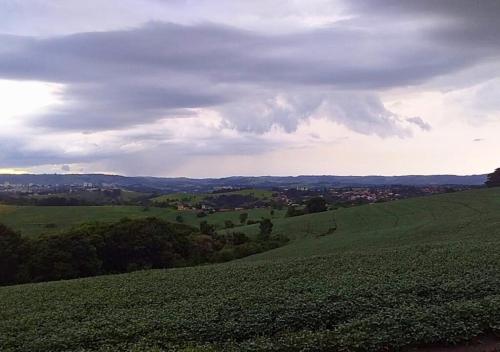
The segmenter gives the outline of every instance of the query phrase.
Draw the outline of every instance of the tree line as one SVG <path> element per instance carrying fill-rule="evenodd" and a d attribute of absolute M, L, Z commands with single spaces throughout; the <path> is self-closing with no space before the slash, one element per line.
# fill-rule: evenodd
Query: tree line
<path fill-rule="evenodd" d="M 63 233 L 50 235 L 42 235 L 34 238 L 24 237 L 0 223 L 0 285 L 59 280 L 101 275 L 122 273 L 145 269 L 166 268 L 196 265 L 206 263 L 222 262 L 247 256 L 278 247 L 286 243 L 287 239 L 279 236 L 271 236 L 272 222 L 264 220 L 260 235 L 253 239 L 240 232 L 219 234 L 206 228 L 200 230 L 187 225 L 167 222 L 156 218 L 124 219 L 118 222 L 109 224 L 99 222 L 81 225 Z"/>

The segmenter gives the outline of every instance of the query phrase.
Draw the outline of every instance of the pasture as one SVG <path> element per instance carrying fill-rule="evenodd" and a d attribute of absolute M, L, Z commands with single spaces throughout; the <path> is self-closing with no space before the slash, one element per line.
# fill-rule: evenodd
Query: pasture
<path fill-rule="evenodd" d="M 180 214 L 185 224 L 198 226 L 200 222 L 205 220 L 215 225 L 217 229 L 224 229 L 226 219 L 230 220 L 236 225 L 240 224 L 239 217 L 240 213 L 248 213 L 248 219 L 256 221 L 263 217 L 274 218 L 283 217 L 285 212 L 276 210 L 272 216 L 270 208 L 261 208 L 237 211 L 218 212 L 201 218 L 197 217 L 197 212 L 191 210 L 179 211 L 168 208 L 149 207 L 146 212 L 144 207 L 136 206 L 16 206 L 0 205 L 0 222 L 28 236 L 38 235 L 44 233 L 53 233 L 65 230 L 82 223 L 98 221 L 105 222 L 114 222 L 126 217 L 133 219 L 148 217 L 155 217 L 174 222 Z"/>

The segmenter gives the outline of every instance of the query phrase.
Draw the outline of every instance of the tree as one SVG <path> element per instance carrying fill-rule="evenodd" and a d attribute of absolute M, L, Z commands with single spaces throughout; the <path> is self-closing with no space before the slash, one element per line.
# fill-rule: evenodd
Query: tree
<path fill-rule="evenodd" d="M 295 206 L 291 205 L 289 207 L 288 205 L 287 211 L 285 217 L 293 217 L 303 215 L 305 214 L 303 209 L 297 209 Z"/>
<path fill-rule="evenodd" d="M 259 229 L 260 227 L 260 239 L 265 240 L 269 239 L 270 236 L 272 232 L 273 226 L 273 224 L 271 220 L 266 218 L 267 219 L 262 219 L 260 222 Z"/>
<path fill-rule="evenodd" d="M 18 275 L 21 257 L 21 249 L 23 241 L 20 235 L 0 223 L 0 285 L 15 283 Z"/>
<path fill-rule="evenodd" d="M 201 221 L 199 227 L 200 225 L 200 231 L 202 234 L 209 235 L 211 236 L 215 234 L 215 226 L 211 224 L 208 224 L 208 222 L 204 220 L 205 221 Z"/>
<path fill-rule="evenodd" d="M 313 213 L 322 212 L 327 210 L 326 203 L 325 199 L 321 197 L 316 197 L 309 199 L 306 203 L 306 209 L 308 213 Z"/>
<path fill-rule="evenodd" d="M 234 223 L 230 220 L 225 220 L 225 227 L 226 229 L 233 228 L 235 227 Z"/>
<path fill-rule="evenodd" d="M 183 223 L 184 221 L 184 219 L 182 215 L 177 215 L 176 217 L 176 221 L 179 223 Z"/>
<path fill-rule="evenodd" d="M 240 214 L 239 215 L 239 219 L 241 224 L 245 224 L 248 218 L 248 213 L 242 213 Z"/>
<path fill-rule="evenodd" d="M 488 186 L 486 187 L 500 187 L 500 168 L 497 168 L 495 171 L 487 176 L 487 181 L 484 183 Z"/>

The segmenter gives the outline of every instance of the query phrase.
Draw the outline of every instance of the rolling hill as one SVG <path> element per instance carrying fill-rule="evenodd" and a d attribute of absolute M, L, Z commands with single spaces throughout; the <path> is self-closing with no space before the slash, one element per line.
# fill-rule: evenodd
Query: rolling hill
<path fill-rule="evenodd" d="M 151 217 L 156 217 L 173 222 L 177 221 L 177 216 L 181 215 L 184 223 L 197 227 L 201 221 L 207 221 L 218 229 L 224 229 L 226 219 L 230 220 L 235 224 L 239 224 L 239 214 L 248 213 L 248 219 L 256 221 L 263 217 L 272 218 L 284 217 L 285 210 L 275 210 L 272 216 L 269 208 L 263 208 L 213 213 L 201 218 L 197 216 L 197 211 L 178 211 L 173 209 L 152 207 L 145 211 L 144 207 L 136 206 L 22 206 L 0 205 L 0 222 L 27 236 L 34 236 L 44 233 L 50 234 L 66 230 L 81 223 L 98 221 L 105 222 L 114 222 L 126 217 L 133 219 Z"/>
<path fill-rule="evenodd" d="M 486 175 L 469 175 L 465 176 L 453 175 L 415 175 L 393 176 L 346 176 L 324 175 L 278 176 L 237 176 L 222 178 L 195 179 L 182 177 L 176 178 L 148 177 L 129 177 L 117 175 L 93 174 L 0 174 L 0 184 L 7 182 L 13 184 L 64 185 L 90 183 L 98 185 L 107 184 L 112 184 L 122 188 L 147 192 L 153 191 L 168 192 L 194 192 L 201 193 L 210 191 L 215 187 L 224 187 L 231 186 L 245 188 L 262 188 L 308 186 L 313 187 L 346 186 L 389 185 L 469 185 L 482 186 L 486 180 Z"/>
<path fill-rule="evenodd" d="M 274 232 L 288 235 L 293 240 L 284 247 L 229 263 L 167 270 L 154 270 L 76 280 L 23 285 L 0 288 L 0 345 L 3 351 L 334 351 L 389 351 L 421 346 L 464 343 L 476 337 L 500 332 L 500 188 L 470 191 L 364 206 L 285 219 L 275 219 Z M 256 232 L 253 225 L 240 228 L 250 234 Z"/>

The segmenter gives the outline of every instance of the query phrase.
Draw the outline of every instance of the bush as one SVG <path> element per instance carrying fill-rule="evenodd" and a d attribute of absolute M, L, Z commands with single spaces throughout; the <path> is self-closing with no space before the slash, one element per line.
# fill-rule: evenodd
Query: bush
<path fill-rule="evenodd" d="M 285 217 L 293 217 L 298 216 L 305 215 L 305 211 L 304 210 L 300 210 L 298 209 L 294 206 L 289 206 L 287 209 L 287 211 Z"/>
<path fill-rule="evenodd" d="M 272 221 L 269 219 L 264 219 L 260 222 L 259 229 L 260 229 L 259 238 L 261 240 L 267 240 L 271 234 L 272 233 L 273 225 Z"/>
<path fill-rule="evenodd" d="M 313 213 L 322 212 L 327 210 L 327 205 L 325 199 L 321 197 L 315 197 L 308 200 L 307 199 L 306 205 L 306 209 L 307 213 Z"/>

